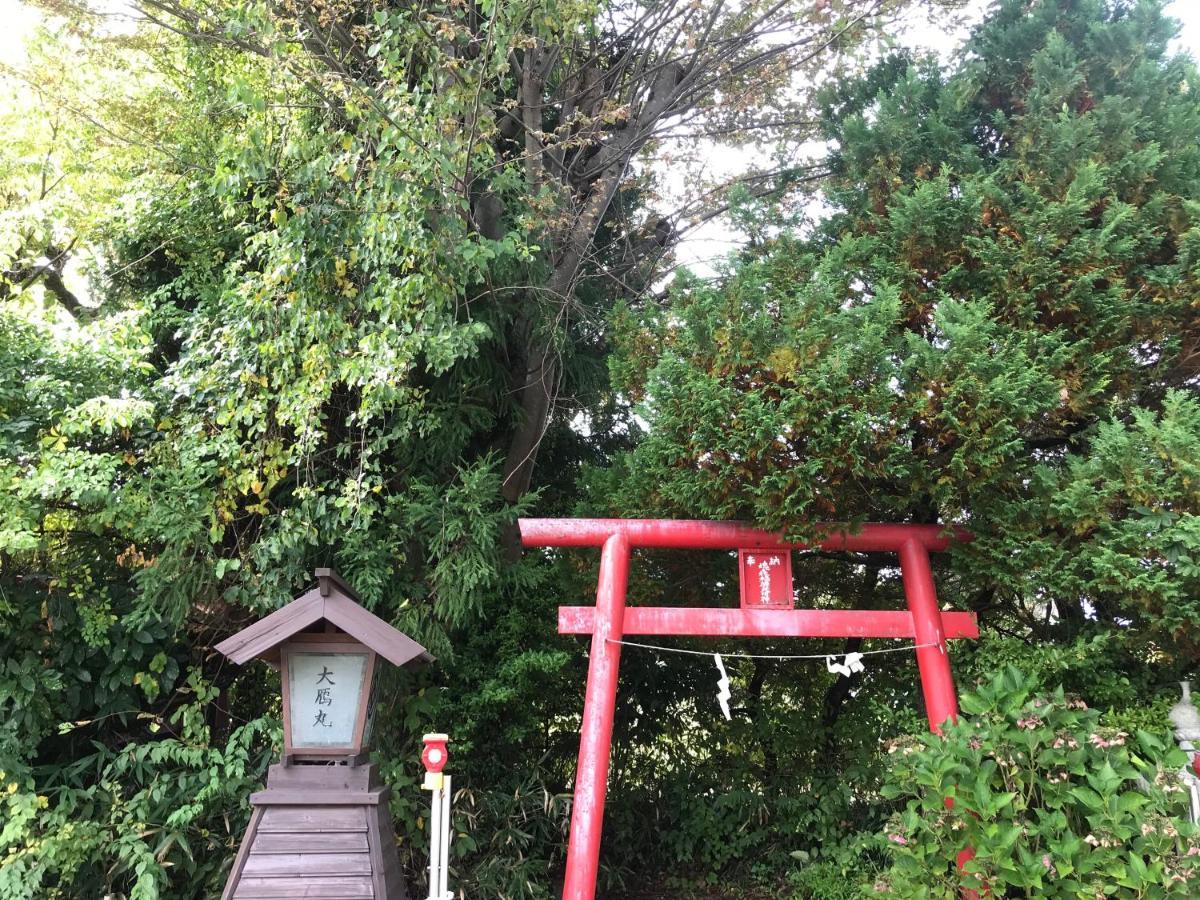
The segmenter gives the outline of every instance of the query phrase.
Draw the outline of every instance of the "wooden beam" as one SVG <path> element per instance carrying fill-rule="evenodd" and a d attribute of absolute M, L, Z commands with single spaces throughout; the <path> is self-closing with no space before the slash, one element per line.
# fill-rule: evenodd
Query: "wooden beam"
<path fill-rule="evenodd" d="M 684 520 L 607 519 L 521 519 L 518 526 L 525 547 L 600 547 L 611 534 L 622 533 L 634 548 L 737 550 L 742 549 L 807 549 L 808 544 L 785 541 L 781 534 L 763 531 L 738 522 L 716 522 Z M 849 532 L 844 526 L 828 523 L 820 527 L 827 535 L 816 546 L 829 551 L 874 552 L 896 552 L 913 539 L 930 551 L 945 551 L 953 542 L 969 540 L 971 535 L 964 529 L 953 526 L 911 524 L 866 523 Z"/>
<path fill-rule="evenodd" d="M 315 588 L 265 617 L 217 644 L 214 649 L 228 657 L 236 664 L 241 665 L 267 652 L 292 635 L 319 621 L 323 617 L 324 599 Z"/>
<path fill-rule="evenodd" d="M 435 660 L 423 646 L 342 594 L 336 591 L 325 599 L 323 611 L 324 618 L 355 638 L 397 666 L 404 666 L 413 663 L 429 663 Z"/>
<path fill-rule="evenodd" d="M 915 638 L 915 630 L 911 614 L 906 611 L 842 610 L 749 610 L 726 608 L 631 607 L 626 608 L 623 629 L 625 635 L 744 637 L 842 637 Z M 596 608 L 588 607 L 559 607 L 559 634 L 592 634 Z M 977 638 L 979 634 L 975 613 L 941 612 L 945 635 L 948 639 Z"/>
<path fill-rule="evenodd" d="M 251 794 L 250 800 L 251 806 L 357 806 L 374 805 L 387 802 L 389 788 L 385 787 L 369 791 L 340 791 L 302 790 L 271 788 Z"/>
<path fill-rule="evenodd" d="M 279 645 L 324 619 L 398 666 L 432 663 L 435 659 L 423 646 L 358 604 L 342 590 L 344 582 L 328 569 L 318 569 L 320 586 L 217 644 L 215 649 L 240 665 L 256 657 L 277 658 Z"/>

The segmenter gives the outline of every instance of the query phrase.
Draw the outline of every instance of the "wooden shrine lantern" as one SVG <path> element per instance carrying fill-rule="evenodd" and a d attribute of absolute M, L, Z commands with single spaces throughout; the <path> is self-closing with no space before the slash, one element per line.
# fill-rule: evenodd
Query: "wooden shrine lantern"
<path fill-rule="evenodd" d="M 360 606 L 352 589 L 330 569 L 316 569 L 318 587 L 215 646 L 238 665 L 259 658 L 280 670 L 284 735 L 283 760 L 269 769 L 266 789 L 251 796 L 252 816 L 221 900 L 302 897 L 348 900 L 403 900 L 405 894 L 388 806 L 388 789 L 380 783 L 376 767 L 366 762 L 377 659 L 408 668 L 433 661 L 424 647 Z"/>

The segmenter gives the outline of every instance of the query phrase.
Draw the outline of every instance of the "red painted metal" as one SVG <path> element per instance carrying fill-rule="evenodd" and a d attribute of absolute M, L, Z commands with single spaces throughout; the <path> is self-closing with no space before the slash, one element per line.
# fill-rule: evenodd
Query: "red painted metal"
<path fill-rule="evenodd" d="M 740 549 L 739 554 L 739 573 L 740 601 L 742 609 L 783 609 L 790 610 L 794 608 L 794 589 L 791 552 L 750 549 Z"/>
<path fill-rule="evenodd" d="M 979 636 L 974 614 L 939 610 L 928 553 L 947 549 L 952 542 L 971 538 L 967 532 L 926 525 L 866 524 L 853 533 L 832 531 L 817 545 L 824 550 L 898 553 L 909 611 L 670 608 L 625 608 L 630 550 L 636 548 L 789 551 L 806 545 L 782 541 L 781 536 L 732 522 L 602 519 L 521 519 L 519 525 L 525 547 L 603 547 L 596 607 L 562 607 L 558 613 L 561 633 L 592 634 L 592 638 L 564 888 L 562 900 L 594 900 L 620 657 L 620 641 L 625 634 L 738 636 L 857 637 L 906 637 L 921 645 L 916 652 L 930 726 L 937 733 L 946 721 L 957 717 L 957 700 L 946 647 L 947 639 Z M 959 855 L 960 866 L 971 852 L 968 848 Z"/>
<path fill-rule="evenodd" d="M 683 636 L 824 638 L 835 637 L 916 638 L 912 613 L 903 611 L 825 610 L 750 610 L 719 608 L 630 607 L 625 610 L 623 630 L 625 635 Z M 592 634 L 597 613 L 595 607 L 560 607 L 558 629 L 560 634 Z M 978 638 L 979 632 L 975 614 L 966 612 L 942 612 L 941 616 L 946 639 Z"/>
<path fill-rule="evenodd" d="M 959 852 L 956 856 L 956 863 L 959 870 L 964 869 L 967 863 L 976 858 L 976 853 L 973 848 L 967 847 Z M 964 888 L 959 891 L 963 900 L 980 900 L 980 893 L 974 890 Z M 990 891 L 985 894 L 991 896 Z M 954 806 L 951 802 L 950 807 Z"/>
<path fill-rule="evenodd" d="M 590 519 L 521 519 L 518 524 L 525 547 L 601 547 L 611 534 L 622 533 L 627 537 L 632 548 L 733 550 L 740 549 L 806 549 L 806 544 L 784 542 L 779 534 L 756 529 L 741 523 L 685 520 Z M 930 551 L 945 551 L 954 541 L 968 539 L 969 535 L 961 529 L 948 531 L 943 526 L 867 523 L 853 533 L 833 532 L 817 546 L 821 549 L 866 552 L 898 552 L 905 543 L 915 540 Z"/>
<path fill-rule="evenodd" d="M 603 545 L 597 593 L 597 599 L 576 777 L 563 900 L 592 900 L 595 894 L 612 733 L 621 645 L 614 642 L 622 639 L 630 550 L 629 540 L 622 532 L 610 535 Z"/>
<path fill-rule="evenodd" d="M 423 737 L 424 748 L 420 758 L 427 773 L 441 774 L 448 762 L 448 736 L 443 734 L 428 734 Z"/>
<path fill-rule="evenodd" d="M 916 541 L 910 541 L 900 548 L 901 568 L 907 603 L 912 616 L 916 642 L 920 645 L 935 645 L 920 647 L 916 652 L 928 719 L 932 730 L 940 733 L 942 724 L 957 719 L 957 698 L 946 645 L 942 614 L 938 605 L 927 549 Z"/>

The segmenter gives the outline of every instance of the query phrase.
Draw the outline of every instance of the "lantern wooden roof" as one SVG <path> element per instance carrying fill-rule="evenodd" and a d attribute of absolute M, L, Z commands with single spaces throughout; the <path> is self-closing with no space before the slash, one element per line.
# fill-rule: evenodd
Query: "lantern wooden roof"
<path fill-rule="evenodd" d="M 285 606 L 216 645 L 215 649 L 239 665 L 255 658 L 262 658 L 273 664 L 279 663 L 279 645 L 298 633 L 309 631 L 323 621 L 360 642 L 397 666 L 408 666 L 432 662 L 434 658 L 423 646 L 361 606 L 352 588 L 331 569 L 319 567 L 315 572 L 319 586 L 302 595 Z"/>

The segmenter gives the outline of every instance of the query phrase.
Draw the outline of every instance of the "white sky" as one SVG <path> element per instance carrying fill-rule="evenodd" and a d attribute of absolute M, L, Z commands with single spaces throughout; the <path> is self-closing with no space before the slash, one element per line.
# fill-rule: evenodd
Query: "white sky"
<path fill-rule="evenodd" d="M 973 25 L 980 21 L 991 0 L 969 0 L 962 14 L 964 26 L 947 28 L 923 15 L 913 17 L 901 40 L 906 46 L 927 48 L 946 60 L 963 43 Z M 741 239 L 721 220 L 713 220 L 686 237 L 676 251 L 677 264 L 689 268 L 697 274 L 708 276 L 714 274 L 714 265 L 741 245 Z M 1181 22 L 1182 27 L 1176 48 L 1188 52 L 1200 60 L 1200 0 L 1174 0 L 1166 6 L 1168 13 Z M 732 175 L 740 169 L 733 159 L 727 159 L 722 167 Z"/>

